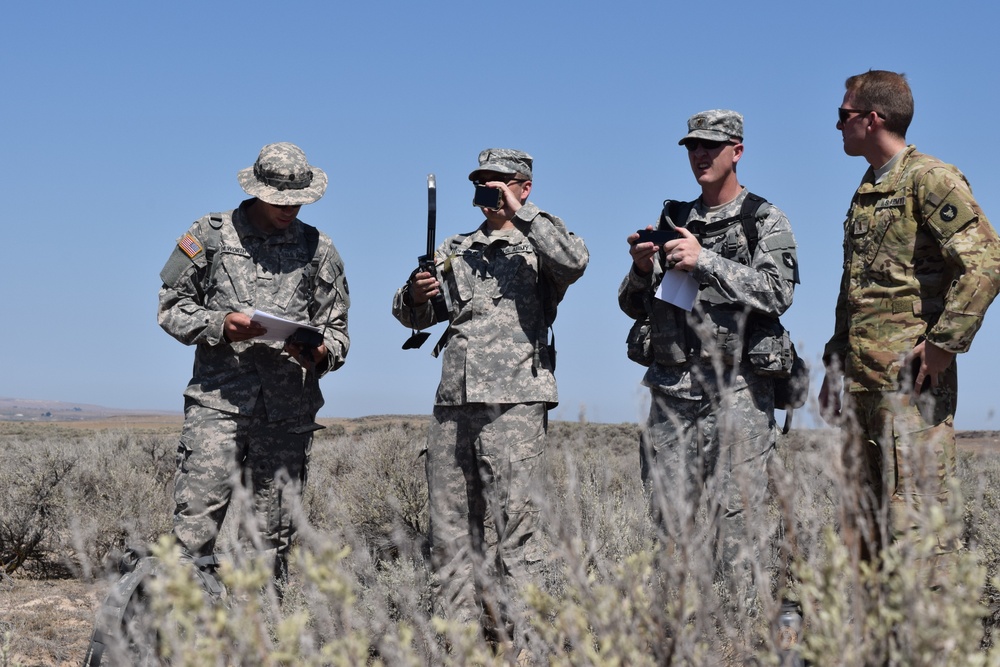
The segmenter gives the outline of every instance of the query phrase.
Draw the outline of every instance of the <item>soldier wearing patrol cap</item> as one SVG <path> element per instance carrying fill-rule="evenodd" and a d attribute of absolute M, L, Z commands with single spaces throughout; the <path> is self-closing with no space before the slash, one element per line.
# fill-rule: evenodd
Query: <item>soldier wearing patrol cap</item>
<path fill-rule="evenodd" d="M 823 353 L 827 371 L 818 400 L 828 422 L 845 426 L 844 461 L 853 478 L 860 478 L 860 492 L 848 509 L 847 530 L 853 532 L 858 558 L 875 559 L 885 542 L 910 533 L 914 522 L 905 516 L 920 496 L 947 497 L 948 481 L 954 471 L 956 450 L 953 421 L 957 400 L 956 354 L 967 351 L 1000 287 L 1000 239 L 975 200 L 967 180 L 957 168 L 907 146 L 905 135 L 913 115 L 913 96 L 904 74 L 874 70 L 848 78 L 837 123 L 847 155 L 864 157 L 870 165 L 852 199 L 844 226 L 844 267 L 836 310 L 835 330 Z M 937 470 L 921 474 L 929 451 L 933 453 Z M 939 554 L 945 554 L 957 545 L 939 542 Z"/>
<path fill-rule="evenodd" d="M 289 142 L 265 145 L 254 164 L 238 173 L 239 183 L 251 197 L 234 210 L 203 216 L 181 237 L 161 273 L 158 318 L 161 328 L 184 344 L 196 346 L 194 372 L 185 392 L 185 420 L 178 451 L 174 493 L 174 534 L 185 556 L 199 563 L 211 556 L 236 483 L 251 486 L 262 548 L 275 555 L 275 574 L 284 572 L 285 558 L 294 533 L 290 512 L 290 497 L 304 482 L 312 434 L 318 427 L 314 417 L 323 403 L 318 379 L 343 364 L 349 348 L 347 321 L 349 298 L 343 263 L 329 237 L 297 219 L 301 206 L 319 200 L 328 185 L 326 173 L 308 163 L 302 150 Z M 321 339 L 278 340 L 251 317 L 255 310 L 319 328 Z"/>
<path fill-rule="evenodd" d="M 531 496 L 540 479 L 548 410 L 557 403 L 554 350 L 549 341 L 549 329 L 566 289 L 582 275 L 590 258 L 583 240 L 569 232 L 561 219 L 545 212 L 527 199 L 532 189 L 533 157 L 519 150 L 494 148 L 482 151 L 469 180 L 500 193 L 496 208 L 480 207 L 485 220 L 471 232 L 452 236 L 439 246 L 434 255 L 442 281 L 427 271 L 416 272 L 395 294 L 391 312 L 405 326 L 423 330 L 438 321 L 430 300 L 445 290 L 451 306 L 444 344 L 441 379 L 435 398 L 426 459 L 430 514 L 430 537 L 439 611 L 459 621 L 480 621 L 490 637 L 499 638 L 513 630 L 507 602 L 483 587 L 490 582 L 522 581 L 541 560 L 538 511 Z"/>
<path fill-rule="evenodd" d="M 755 603 L 752 572 L 758 544 L 772 536 L 776 527 L 767 512 L 767 469 L 776 447 L 773 380 L 750 353 L 751 340 L 762 331 L 761 339 L 776 343 L 771 327 L 791 304 L 798 277 L 795 240 L 788 219 L 781 210 L 747 191 L 737 179 L 737 164 L 744 155 L 742 114 L 717 108 L 690 116 L 680 144 L 686 148 L 690 166 L 702 194 L 692 202 L 665 203 L 660 229 L 676 229 L 676 237 L 665 242 L 641 241 L 639 232 L 627 236 L 631 266 L 619 289 L 619 304 L 624 313 L 642 323 L 648 317 L 652 356 L 639 362 L 649 365 L 642 382 L 650 389 L 651 403 L 640 446 L 641 476 L 651 496 L 651 509 L 668 543 L 690 538 L 692 525 L 713 537 L 703 541 L 706 560 L 715 564 L 716 576 L 728 592 L 726 608 L 742 612 Z M 671 303 L 655 295 L 662 282 L 688 288 L 693 299 Z"/>

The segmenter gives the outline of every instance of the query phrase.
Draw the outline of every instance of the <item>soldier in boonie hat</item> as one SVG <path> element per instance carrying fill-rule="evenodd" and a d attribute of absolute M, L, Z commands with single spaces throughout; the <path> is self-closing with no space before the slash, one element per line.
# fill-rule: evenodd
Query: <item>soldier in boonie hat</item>
<path fill-rule="evenodd" d="M 736 111 L 721 109 L 699 112 L 688 119 L 688 133 L 677 144 L 682 145 L 686 140 L 698 138 L 707 140 L 727 142 L 732 141 L 741 142 L 743 138 L 743 116 Z"/>
<path fill-rule="evenodd" d="M 232 498 L 234 478 L 255 498 L 252 507 L 262 550 L 272 558 L 275 579 L 285 579 L 288 555 L 296 531 L 294 503 L 306 475 L 313 431 L 321 427 L 314 420 L 323 400 L 318 378 L 342 366 L 349 348 L 347 317 L 350 301 L 343 261 L 328 235 L 299 219 L 300 207 L 322 198 L 329 181 L 325 172 L 309 164 L 302 150 L 289 142 L 264 145 L 254 165 L 238 172 L 238 181 L 249 196 L 234 209 L 202 216 L 180 237 L 162 270 L 157 319 L 162 328 L 181 343 L 195 346 L 194 374 L 185 391 L 184 456 L 175 473 L 173 531 L 184 561 L 214 577 L 207 569 Z M 292 326 L 285 331 L 280 320 Z"/>
<path fill-rule="evenodd" d="M 329 179 L 323 170 L 308 164 L 304 152 L 296 145 L 285 142 L 269 144 L 263 147 L 254 165 L 238 172 L 238 179 L 241 186 L 247 193 L 269 204 L 281 206 L 310 204 L 323 197 Z"/>
<path fill-rule="evenodd" d="M 482 150 L 478 157 L 479 167 L 469 174 L 469 181 L 477 180 L 478 173 L 486 171 L 512 175 L 518 174 L 529 180 L 532 178 L 532 166 L 533 158 L 525 152 L 513 149 L 495 148 Z"/>

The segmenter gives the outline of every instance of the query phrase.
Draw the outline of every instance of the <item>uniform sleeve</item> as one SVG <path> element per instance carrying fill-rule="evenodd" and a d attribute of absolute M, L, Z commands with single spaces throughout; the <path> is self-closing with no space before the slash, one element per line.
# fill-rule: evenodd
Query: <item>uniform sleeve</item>
<path fill-rule="evenodd" d="M 727 298 L 729 302 L 751 308 L 755 312 L 778 317 L 791 305 L 795 283 L 799 281 L 795 241 L 787 218 L 777 207 L 771 206 L 766 218 L 760 224 L 758 246 L 750 267 L 728 259 L 709 249 L 703 247 L 691 275 L 702 285 L 709 285 Z"/>
<path fill-rule="evenodd" d="M 349 290 L 342 259 L 336 249 L 331 244 L 321 263 L 318 271 L 313 302 L 310 309 L 310 320 L 312 324 L 324 330 L 324 342 L 328 350 L 325 368 L 321 368 L 321 375 L 339 368 L 344 364 L 350 345 L 348 330 L 348 310 L 350 306 Z"/>
<path fill-rule="evenodd" d="M 168 334 L 186 345 L 202 344 L 217 345 L 224 342 L 223 329 L 225 318 L 228 313 L 212 311 L 205 307 L 205 295 L 202 287 L 208 266 L 203 248 L 191 258 L 179 245 L 185 238 L 198 240 L 198 228 L 194 225 L 179 242 L 161 272 L 161 278 L 164 282 L 159 292 L 158 323 Z"/>
<path fill-rule="evenodd" d="M 927 171 L 916 188 L 924 222 L 939 241 L 944 260 L 953 267 L 955 277 L 944 298 L 944 309 L 940 317 L 927 333 L 927 340 L 941 348 L 954 353 L 967 352 L 983 321 L 986 311 L 1000 290 L 1000 238 L 976 202 L 964 176 L 943 165 Z"/>
<path fill-rule="evenodd" d="M 845 221 L 844 261 L 839 293 L 835 309 L 835 320 L 834 333 L 824 348 L 823 357 L 823 364 L 830 369 L 836 358 L 842 369 L 848 351 L 848 342 L 849 324 L 847 308 L 847 297 L 849 289 L 849 264 L 847 256 L 848 241 Z"/>
<path fill-rule="evenodd" d="M 395 292 L 392 303 L 392 314 L 403 326 L 417 330 L 425 329 L 437 323 L 432 303 L 429 301 L 419 305 L 410 304 L 409 287 L 408 281 Z M 435 252 L 435 263 L 439 268 L 446 262 L 451 239 L 447 239 Z M 442 290 L 447 288 L 442 280 Z"/>
<path fill-rule="evenodd" d="M 583 239 L 571 233 L 561 219 L 541 211 L 532 202 L 527 202 L 516 213 L 513 220 L 514 224 L 532 243 L 541 260 L 542 270 L 556 290 L 559 301 L 570 285 L 582 276 L 589 262 L 589 252 Z"/>
<path fill-rule="evenodd" d="M 659 262 L 659 253 L 653 256 L 654 270 L 649 274 L 644 276 L 637 272 L 633 263 L 630 270 L 621 283 L 618 293 L 619 308 L 632 319 L 639 319 L 647 315 L 646 304 L 646 294 L 656 282 L 662 273 Z"/>

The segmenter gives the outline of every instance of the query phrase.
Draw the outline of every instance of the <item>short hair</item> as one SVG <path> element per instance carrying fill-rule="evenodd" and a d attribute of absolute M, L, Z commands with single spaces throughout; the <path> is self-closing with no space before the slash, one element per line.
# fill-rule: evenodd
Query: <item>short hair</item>
<path fill-rule="evenodd" d="M 870 70 L 865 73 L 852 76 L 847 79 L 845 85 L 848 92 L 852 94 L 854 102 L 859 108 L 876 111 L 883 117 L 886 130 L 905 139 L 906 132 L 913 117 L 914 105 L 912 93 L 906 79 L 905 74 L 881 70 Z"/>

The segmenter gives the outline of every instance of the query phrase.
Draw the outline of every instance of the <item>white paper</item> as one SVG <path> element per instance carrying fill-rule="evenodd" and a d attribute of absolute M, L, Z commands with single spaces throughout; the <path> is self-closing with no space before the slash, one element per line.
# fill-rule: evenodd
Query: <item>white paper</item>
<path fill-rule="evenodd" d="M 697 298 L 699 283 L 691 277 L 686 271 L 667 270 L 664 274 L 660 284 L 656 292 L 655 297 L 679 307 L 687 311 L 691 311 Z"/>
<path fill-rule="evenodd" d="M 266 333 L 253 339 L 257 341 L 276 341 L 283 342 L 299 328 L 305 328 L 313 331 L 319 333 L 321 329 L 308 324 L 300 323 L 276 316 L 257 310 L 256 309 L 250 321 L 258 323 L 262 326 L 267 329 Z"/>

